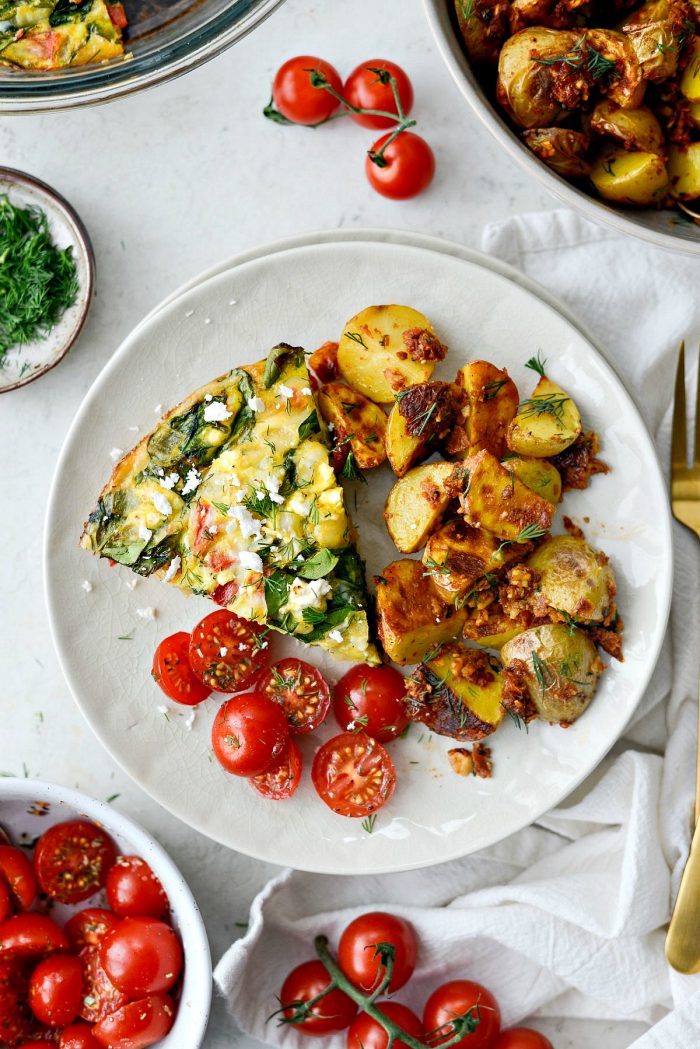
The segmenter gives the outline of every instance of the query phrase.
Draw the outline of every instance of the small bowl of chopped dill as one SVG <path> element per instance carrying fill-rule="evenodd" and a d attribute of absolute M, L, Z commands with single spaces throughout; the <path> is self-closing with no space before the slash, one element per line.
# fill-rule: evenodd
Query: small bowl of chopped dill
<path fill-rule="evenodd" d="M 95 265 L 92 247 L 85 226 L 67 201 L 46 184 L 22 172 L 0 166 L 0 344 L 0 393 L 18 389 L 49 371 L 63 359 L 80 334 L 92 301 Z"/>

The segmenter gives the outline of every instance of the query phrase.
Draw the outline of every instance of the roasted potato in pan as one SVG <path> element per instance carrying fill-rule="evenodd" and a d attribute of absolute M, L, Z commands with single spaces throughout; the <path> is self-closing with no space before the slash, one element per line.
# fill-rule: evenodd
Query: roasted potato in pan
<path fill-rule="evenodd" d="M 399 665 L 418 663 L 428 651 L 460 634 L 466 618 L 466 613 L 443 600 L 424 573 L 424 567 L 420 561 L 407 559 L 393 562 L 384 569 L 381 576 L 375 577 L 376 591 L 377 631 L 387 656 Z"/>
<path fill-rule="evenodd" d="M 462 741 L 480 740 L 494 732 L 504 717 L 503 696 L 503 682 L 498 661 L 483 651 L 468 648 L 461 644 L 452 642 L 444 645 L 417 668 L 407 680 L 406 710 L 411 720 L 421 722 L 438 734 Z"/>
<path fill-rule="evenodd" d="M 624 108 L 636 109 L 642 104 L 645 88 L 641 67 L 635 50 L 627 35 L 613 30 L 592 28 L 585 31 L 585 45 L 593 56 L 597 56 L 598 69 L 594 68 L 590 70 L 597 79 L 598 86 L 612 102 Z M 599 67 L 604 63 L 608 63 L 608 70 Z"/>
<path fill-rule="evenodd" d="M 554 171 L 565 177 L 584 177 L 590 172 L 590 163 L 586 156 L 590 143 L 590 137 L 585 133 L 571 128 L 538 128 L 525 131 L 522 137 L 530 149 Z"/>
<path fill-rule="evenodd" d="M 606 150 L 593 164 L 590 174 L 591 181 L 601 196 L 606 199 L 621 204 L 636 206 L 649 206 L 661 201 L 667 192 L 669 185 L 669 175 L 663 158 L 654 153 L 646 152 L 630 152 L 621 150 Z"/>
<path fill-rule="evenodd" d="M 456 429 L 463 430 L 465 416 L 468 410 L 467 400 L 463 390 L 454 383 L 432 381 L 409 387 L 398 394 L 394 405 L 390 412 L 386 432 L 386 452 L 393 472 L 399 477 L 404 476 L 413 466 L 436 450 Z"/>
<path fill-rule="evenodd" d="M 333 465 L 337 472 L 342 470 L 350 451 L 359 469 L 366 470 L 379 466 L 386 458 L 385 442 L 386 416 L 383 410 L 363 395 L 342 382 L 328 382 L 317 392 L 317 404 L 322 417 L 331 430 L 333 449 Z"/>
<path fill-rule="evenodd" d="M 556 506 L 561 499 L 562 485 L 561 477 L 556 467 L 546 460 L 541 458 L 526 457 L 511 455 L 503 460 L 503 465 L 514 473 L 519 480 L 529 488 Z"/>
<path fill-rule="evenodd" d="M 607 99 L 596 104 L 590 117 L 590 127 L 592 132 L 601 135 L 606 135 L 619 141 L 626 150 L 652 153 L 659 155 L 664 151 L 664 141 L 661 126 L 656 116 L 646 105 L 635 109 L 623 109 Z"/>
<path fill-rule="evenodd" d="M 390 492 L 385 506 L 384 517 L 388 532 L 399 550 L 404 553 L 412 553 L 423 547 L 429 535 L 438 525 L 451 501 L 455 499 L 461 490 L 463 474 L 459 465 L 445 462 L 433 462 L 415 468 L 398 480 Z"/>
<path fill-rule="evenodd" d="M 680 81 L 680 92 L 692 103 L 700 103 L 700 37 L 696 37 L 693 42 L 691 51 L 688 57 L 688 61 Z"/>
<path fill-rule="evenodd" d="M 460 500 L 466 517 L 469 522 L 485 529 L 501 540 L 511 542 L 523 542 L 541 536 L 550 528 L 555 510 L 554 505 L 524 485 L 516 476 L 514 472 L 503 465 L 489 452 L 484 450 L 464 461 L 464 466 L 468 473 L 468 479 Z"/>
<path fill-rule="evenodd" d="M 565 55 L 572 50 L 580 39 L 580 33 L 536 27 L 519 31 L 505 41 L 499 56 L 496 98 L 517 125 L 525 129 L 550 127 L 561 122 L 566 117 L 566 110 L 562 99 L 556 95 L 557 84 L 556 67 L 551 63 L 556 57 Z"/>
<path fill-rule="evenodd" d="M 484 448 L 500 459 L 505 453 L 507 428 L 517 411 L 519 397 L 517 388 L 505 369 L 500 369 L 485 360 L 474 360 L 462 367 L 457 374 L 455 382 L 465 390 L 468 400 L 468 411 L 465 416 L 465 425 L 467 446 L 463 455 L 469 455 Z"/>
<path fill-rule="evenodd" d="M 544 458 L 556 455 L 575 441 L 582 429 L 580 414 L 574 401 L 564 390 L 545 375 L 540 361 L 536 365 L 541 377 L 532 395 L 520 404 L 516 415 L 508 428 L 507 441 L 509 449 L 519 455 Z"/>
<path fill-rule="evenodd" d="M 455 8 L 459 29 L 469 56 L 477 64 L 497 64 L 500 48 L 510 32 L 510 0 L 481 0 L 477 5 L 471 0 L 455 0 Z"/>
<path fill-rule="evenodd" d="M 693 200 L 700 197 L 700 142 L 694 142 L 683 148 L 674 148 L 670 151 L 668 163 L 668 171 L 670 182 L 670 191 L 674 198 L 683 201 Z"/>
<path fill-rule="evenodd" d="M 549 606 L 567 615 L 570 619 L 579 623 L 610 622 L 615 613 L 616 583 L 614 573 L 605 554 L 593 548 L 583 539 L 568 535 L 561 535 L 547 538 L 528 559 L 527 564 L 539 574 L 539 591 L 545 598 Z"/>
<path fill-rule="evenodd" d="M 436 588 L 446 600 L 460 599 L 472 589 L 475 583 L 488 573 L 495 572 L 506 565 L 526 556 L 530 546 L 512 543 L 505 546 L 493 535 L 482 528 L 476 527 L 466 522 L 463 517 L 457 517 L 442 526 L 429 537 L 423 556 L 426 574 L 430 575 Z"/>

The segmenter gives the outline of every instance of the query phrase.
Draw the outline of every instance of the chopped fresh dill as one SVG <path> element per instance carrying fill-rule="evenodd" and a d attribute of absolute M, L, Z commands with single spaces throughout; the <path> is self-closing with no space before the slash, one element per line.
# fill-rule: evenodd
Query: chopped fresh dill
<path fill-rule="evenodd" d="M 534 371 L 542 377 L 545 378 L 545 371 L 546 359 L 543 359 L 541 355 L 541 350 L 538 350 L 537 357 L 533 356 L 526 362 L 525 367 Z"/>

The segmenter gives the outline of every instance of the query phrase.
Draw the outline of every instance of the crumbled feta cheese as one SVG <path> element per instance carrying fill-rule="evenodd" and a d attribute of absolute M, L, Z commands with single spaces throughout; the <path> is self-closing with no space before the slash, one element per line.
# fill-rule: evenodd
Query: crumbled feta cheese
<path fill-rule="evenodd" d="M 231 417 L 232 413 L 228 411 L 224 403 L 220 401 L 211 401 L 204 409 L 203 417 L 206 422 L 210 422 L 223 421 Z"/>
<path fill-rule="evenodd" d="M 228 516 L 233 518 L 241 532 L 242 536 L 245 538 L 252 536 L 260 536 L 262 528 L 262 522 L 251 513 L 246 507 L 240 506 L 233 506 L 228 511 Z M 231 530 L 229 525 L 229 531 Z"/>
<path fill-rule="evenodd" d="M 188 731 L 191 731 L 196 717 L 197 709 L 193 707 L 190 710 L 185 719 L 185 726 Z"/>
<path fill-rule="evenodd" d="M 151 497 L 151 501 L 157 511 L 165 517 L 169 517 L 173 511 L 171 503 L 166 496 L 161 493 L 154 493 Z"/>
<path fill-rule="evenodd" d="M 160 482 L 161 486 L 171 491 L 179 480 L 179 474 L 173 471 L 166 476 L 163 476 L 163 478 Z"/>
<path fill-rule="evenodd" d="M 239 478 L 236 474 L 230 474 L 230 483 L 235 487 L 241 488 L 241 482 Z"/>
<path fill-rule="evenodd" d="M 262 572 L 263 566 L 262 560 L 257 553 L 246 551 L 241 551 L 239 554 L 239 561 L 242 568 L 258 572 Z"/>
<path fill-rule="evenodd" d="M 227 655 L 228 649 L 225 645 L 220 648 L 220 656 L 224 657 Z"/>
<path fill-rule="evenodd" d="M 124 455 L 124 450 L 117 447 L 113 447 L 110 452 L 110 457 L 112 461 L 116 461 Z"/>
<path fill-rule="evenodd" d="M 296 577 L 290 587 L 288 600 L 287 604 L 290 610 L 301 610 L 305 608 L 320 608 L 323 603 L 323 599 L 331 590 L 330 585 L 323 579 L 308 581 Z"/>
<path fill-rule="evenodd" d="M 342 643 L 343 639 L 342 633 L 338 630 L 333 630 L 329 631 L 327 637 L 332 640 L 338 643 Z"/>
<path fill-rule="evenodd" d="M 164 577 L 164 581 L 168 582 L 172 580 L 179 570 L 181 565 L 181 557 L 177 554 L 171 561 Z"/>
<path fill-rule="evenodd" d="M 157 711 L 163 715 L 166 716 L 168 715 L 168 709 L 166 705 L 162 704 L 157 707 Z"/>
<path fill-rule="evenodd" d="M 136 615 L 140 618 L 152 621 L 156 619 L 157 613 L 156 609 L 150 606 L 148 606 L 140 609 L 136 609 Z"/>
<path fill-rule="evenodd" d="M 271 501 L 279 505 L 283 504 L 285 500 L 284 497 L 279 494 L 280 482 L 277 476 L 270 474 L 264 482 L 270 497 Z"/>
<path fill-rule="evenodd" d="M 92 585 L 88 580 L 84 580 L 82 584 L 82 588 L 86 593 L 90 593 L 93 589 Z"/>
<path fill-rule="evenodd" d="M 206 394 L 204 399 L 208 402 L 212 401 L 213 397 L 212 394 L 208 393 L 209 394 Z"/>
<path fill-rule="evenodd" d="M 278 388 L 279 396 L 286 400 L 292 398 L 294 394 L 294 389 L 282 383 Z"/>
<path fill-rule="evenodd" d="M 307 396 L 311 396 L 312 392 L 310 388 L 309 387 L 305 387 L 301 389 L 302 394 L 303 394 Z"/>
<path fill-rule="evenodd" d="M 258 413 L 263 412 L 265 407 L 264 402 L 260 397 L 254 396 L 248 399 L 247 403 L 249 408 L 254 412 Z"/>
<path fill-rule="evenodd" d="M 140 524 L 138 534 L 140 539 L 144 540 L 145 542 L 149 542 L 152 537 L 153 532 L 144 525 Z"/>
<path fill-rule="evenodd" d="M 196 490 L 200 483 L 202 478 L 198 471 L 194 468 L 190 468 L 186 477 L 186 481 L 181 493 L 183 497 Z"/>

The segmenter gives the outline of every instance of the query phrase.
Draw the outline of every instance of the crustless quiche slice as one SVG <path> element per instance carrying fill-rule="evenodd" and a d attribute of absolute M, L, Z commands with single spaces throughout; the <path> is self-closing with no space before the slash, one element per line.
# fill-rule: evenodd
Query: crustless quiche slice
<path fill-rule="evenodd" d="M 100 0 L 0 0 L 0 64 L 30 70 L 51 70 L 103 61 L 123 55 L 122 30 L 127 24 L 122 3 L 108 4 Z"/>
<path fill-rule="evenodd" d="M 274 348 L 266 361 L 234 370 L 201 388 L 165 415 L 157 427 L 118 463 L 83 531 L 81 546 L 144 575 L 156 574 L 187 592 L 208 596 L 244 619 L 253 620 L 323 648 L 339 659 L 378 662 L 369 634 L 364 568 L 354 544 L 354 534 L 318 419 L 303 350 L 283 345 Z"/>

